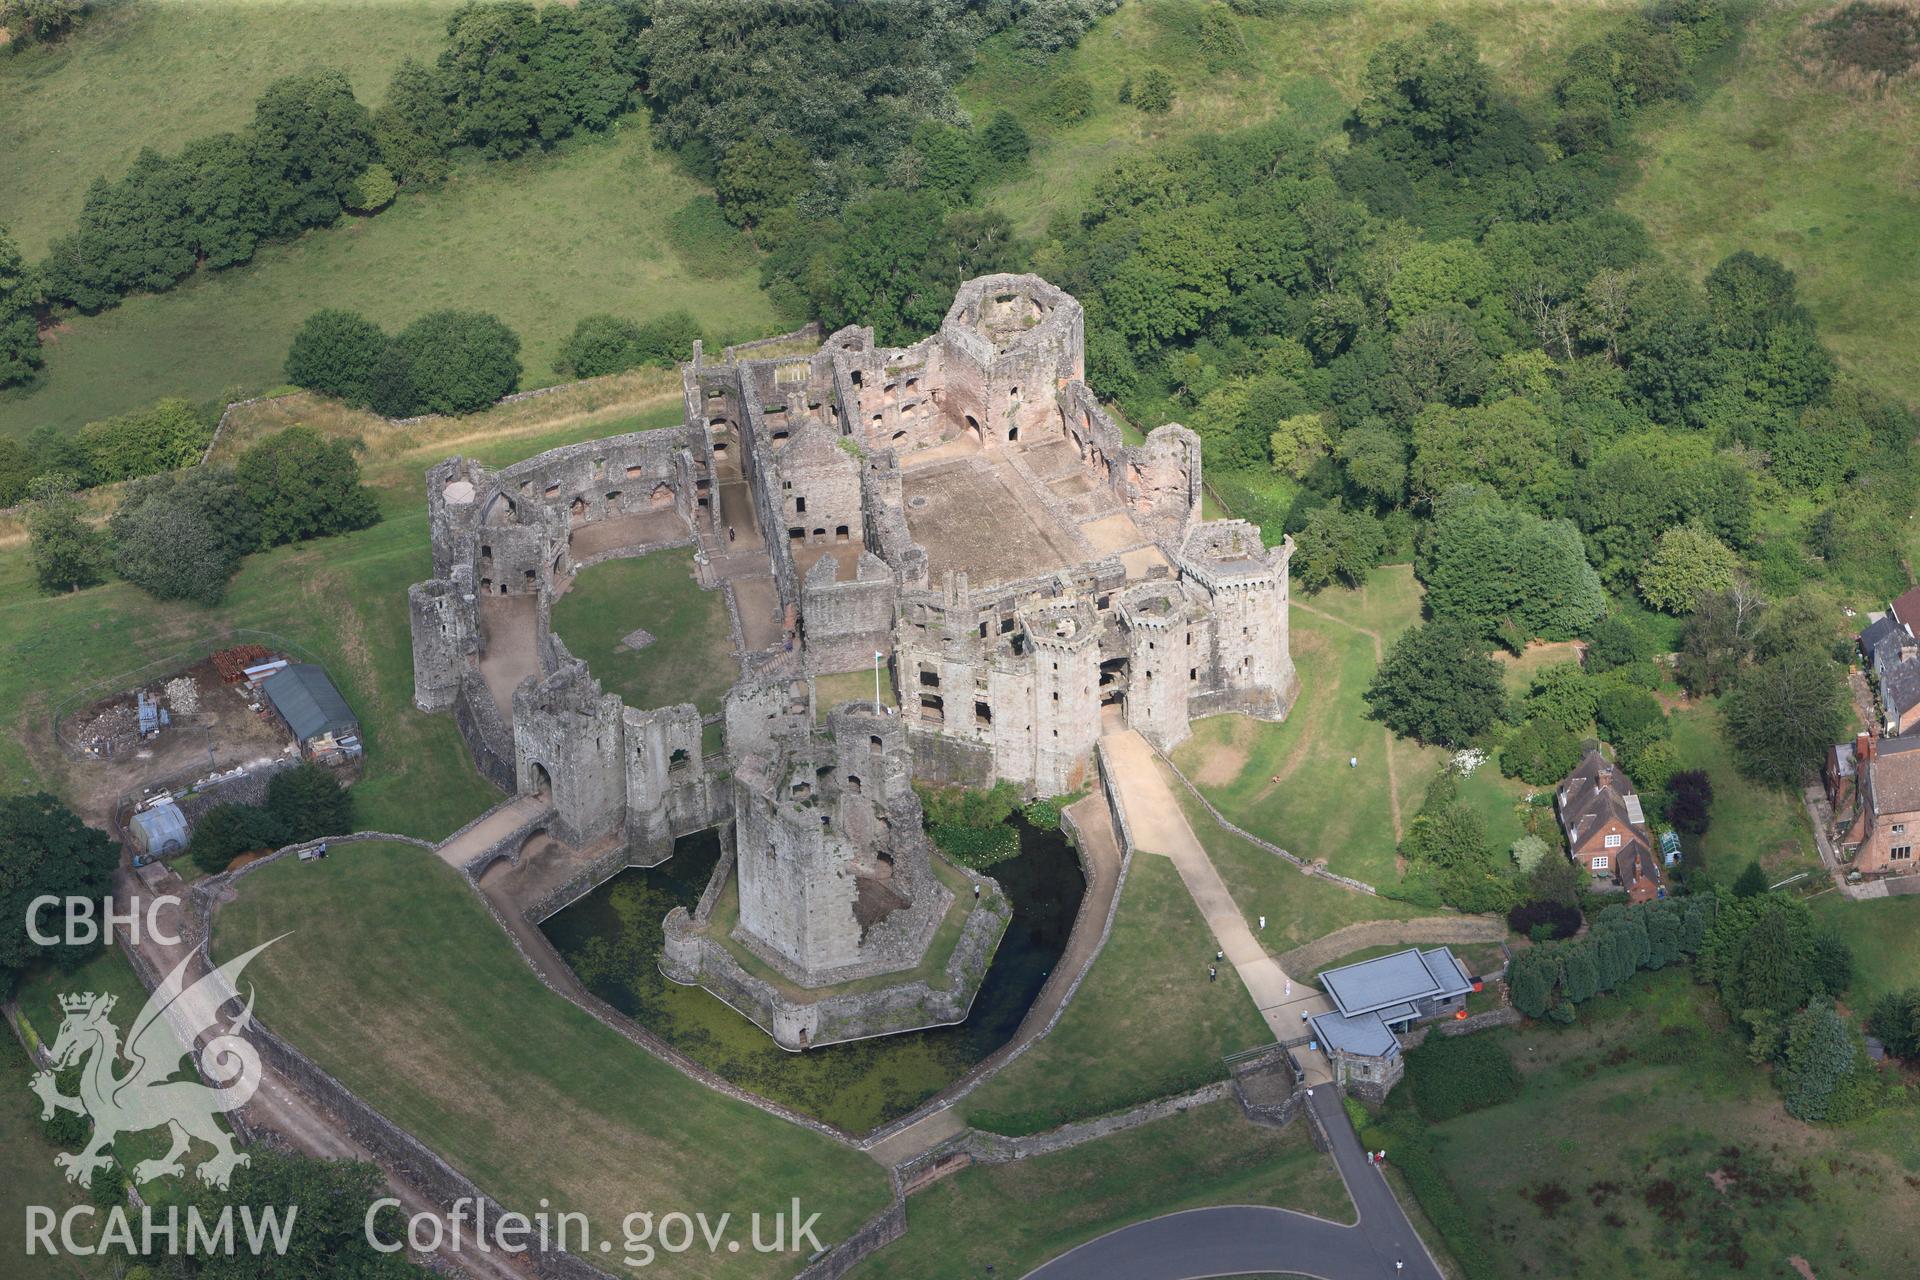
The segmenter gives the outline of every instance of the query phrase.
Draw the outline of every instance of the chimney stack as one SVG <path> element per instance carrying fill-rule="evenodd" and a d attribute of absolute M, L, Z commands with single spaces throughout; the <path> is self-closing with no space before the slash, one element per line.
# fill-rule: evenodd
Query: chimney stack
<path fill-rule="evenodd" d="M 1873 761 L 1875 757 L 1875 740 L 1872 734 L 1867 732 L 1863 732 L 1856 735 L 1855 745 L 1856 759 L 1857 764 L 1864 764 Z"/>

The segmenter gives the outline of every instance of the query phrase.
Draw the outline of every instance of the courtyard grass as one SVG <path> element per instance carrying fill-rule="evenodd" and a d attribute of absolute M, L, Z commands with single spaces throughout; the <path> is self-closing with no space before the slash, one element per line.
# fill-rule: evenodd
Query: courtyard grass
<path fill-rule="evenodd" d="M 1115 1112 L 1225 1077 L 1224 1056 L 1272 1039 L 1233 967 L 1222 964 L 1218 982 L 1208 982 L 1207 971 L 1215 950 L 1213 938 L 1169 859 L 1141 852 L 1133 857 L 1111 936 L 1052 1032 L 959 1104 L 969 1124 L 994 1132 L 1017 1134 L 1038 1132 L 1071 1121 Z"/>
<path fill-rule="evenodd" d="M 581 571 L 552 608 L 552 627 L 575 657 L 585 660 L 606 691 L 616 693 L 631 707 L 644 710 L 691 701 L 703 714 L 715 712 L 740 673 L 732 657 L 728 615 L 721 591 L 702 589 L 693 576 L 693 551 L 669 548 L 639 557 L 609 560 Z M 635 652 L 620 647 L 621 639 L 638 627 L 652 633 L 654 642 Z"/>
<path fill-rule="evenodd" d="M 1810 901 L 1817 923 L 1837 933 L 1853 949 L 1854 975 L 1846 1003 L 1861 1017 L 1865 1017 L 1879 996 L 1920 986 L 1920 894 L 1855 901 L 1837 892 L 1827 892 Z"/>
<path fill-rule="evenodd" d="M 362 842 L 317 865 L 284 860 L 250 874 L 215 921 L 215 954 L 223 959 L 291 930 L 250 966 L 262 1022 L 292 1041 L 388 1118 L 415 1135 L 509 1207 L 532 1211 L 545 1196 L 555 1210 L 583 1211 L 599 1234 L 614 1233 L 626 1213 L 680 1206 L 734 1214 L 769 1213 L 799 1196 L 807 1212 L 821 1212 L 820 1239 L 842 1239 L 887 1202 L 885 1171 L 857 1152 L 700 1086 L 543 987 L 458 874 L 417 847 Z M 674 1275 L 773 1276 L 792 1272 L 792 1256 L 692 1252 L 674 1260 Z"/>
<path fill-rule="evenodd" d="M 1920 236 L 1920 155 L 1913 144 L 1920 85 L 1912 80 L 1875 94 L 1808 72 L 1793 55 L 1811 19 L 1834 8 L 1821 0 L 1791 0 L 1758 8 L 1723 76 L 1694 103 L 1664 108 L 1638 129 L 1643 155 L 1638 181 L 1621 195 L 1621 208 L 1644 221 L 1658 245 L 1699 276 L 1740 248 L 1775 256 L 1797 273 L 1800 297 L 1818 320 L 1822 340 L 1847 366 L 1909 403 L 1920 397 L 1920 319 L 1908 302 L 1920 284 L 1920 258 L 1911 249 Z"/>
<path fill-rule="evenodd" d="M 1340 124 L 1356 100 L 1367 59 L 1381 41 L 1418 35 L 1432 20 L 1448 20 L 1473 32 L 1499 86 L 1524 95 L 1549 86 L 1565 50 L 1639 8 L 1638 0 L 1403 0 L 1397 3 L 1306 3 L 1269 18 L 1235 17 L 1248 51 L 1227 70 L 1212 69 L 1198 39 L 1200 19 L 1209 6 L 1197 0 L 1139 0 L 1100 20 L 1074 49 L 1037 64 L 1014 50 L 1006 35 L 986 42 L 975 69 L 957 88 L 962 103 L 982 122 L 1000 108 L 1014 112 L 1036 139 L 1030 166 L 987 191 L 987 200 L 1007 214 L 1022 235 L 1039 235 L 1053 217 L 1082 208 L 1096 180 L 1116 162 L 1157 144 L 1240 128 L 1277 118 L 1291 122 L 1311 138 L 1338 145 Z M 1175 99 L 1171 111 L 1154 117 L 1118 101 L 1120 85 L 1157 67 L 1174 79 Z M 1052 85 L 1065 75 L 1083 76 L 1092 86 L 1093 109 L 1085 120 L 1063 126 L 1050 117 L 1046 98 Z"/>
<path fill-rule="evenodd" d="M 1575 1280 L 1635 1275 L 1891 1276 L 1913 1274 L 1920 1265 L 1920 1222 L 1886 1208 L 1907 1196 L 1920 1163 L 1920 1132 L 1900 1113 L 1841 1128 L 1807 1126 L 1787 1116 L 1766 1073 L 1747 1060 L 1741 1040 L 1687 965 L 1636 977 L 1623 993 L 1589 1002 L 1571 1028 L 1535 1023 L 1489 1032 L 1522 1069 L 1520 1098 L 1435 1125 L 1429 1131 L 1440 1163 L 1488 1251 L 1497 1277 L 1552 1276 Z"/>
<path fill-rule="evenodd" d="M 1303 1120 L 1277 1131 L 1252 1124 L 1232 1102 L 1218 1102 L 1063 1152 L 1000 1165 L 976 1164 L 915 1194 L 908 1202 L 908 1233 L 851 1271 L 852 1280 L 928 1280 L 996 1274 L 1015 1277 L 1081 1243 L 1137 1220 L 1207 1205 L 1271 1205 L 1347 1223 L 1354 1216 L 1351 1203 L 1332 1161 L 1311 1147 Z"/>
<path fill-rule="evenodd" d="M 456 307 L 494 312 L 522 337 L 523 387 L 559 381 L 553 360 L 576 322 L 588 313 L 609 312 L 643 321 L 678 307 L 693 312 L 711 336 L 759 337 L 778 328 L 746 251 L 730 276 L 697 279 L 687 271 L 666 241 L 666 218 L 702 190 L 650 147 L 643 123 L 627 117 L 610 136 L 575 142 L 550 155 L 507 163 L 470 162 L 441 187 L 407 195 L 376 217 L 350 220 L 261 250 L 246 267 L 195 275 L 168 293 L 136 296 L 97 316 L 70 316 L 45 346 L 46 374 L 39 386 L 0 395 L 0 436 L 22 436 L 42 424 L 68 429 L 175 394 L 203 406 L 261 393 L 284 382 L 283 361 L 293 333 L 308 314 L 322 307 L 353 308 L 392 330 L 435 308 Z"/>

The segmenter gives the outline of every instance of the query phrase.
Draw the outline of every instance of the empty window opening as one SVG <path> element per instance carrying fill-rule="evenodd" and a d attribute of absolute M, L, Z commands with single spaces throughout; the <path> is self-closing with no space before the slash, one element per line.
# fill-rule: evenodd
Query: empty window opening
<path fill-rule="evenodd" d="M 975 701 L 974 706 L 975 725 L 982 727 L 990 727 L 992 723 L 992 714 L 990 704 L 984 701 Z"/>
<path fill-rule="evenodd" d="M 794 783 L 791 789 L 792 799 L 805 799 L 811 796 L 813 788 L 811 784 L 804 782 Z"/>
<path fill-rule="evenodd" d="M 862 786 L 861 780 L 858 775 L 848 774 L 846 781 L 848 790 L 853 794 L 861 794 Z M 884 860 L 887 855 L 881 855 Z"/>
<path fill-rule="evenodd" d="M 940 678 L 937 672 L 929 669 L 923 669 L 918 673 L 919 683 L 922 687 L 931 688 L 940 688 Z"/>
<path fill-rule="evenodd" d="M 681 769 L 690 763 L 689 753 L 683 748 L 673 750 L 669 758 L 669 770 Z"/>
<path fill-rule="evenodd" d="M 559 495 L 560 486 L 557 482 L 548 485 L 544 492 L 544 496 L 548 498 L 553 498 Z"/>
<path fill-rule="evenodd" d="M 641 477 L 644 473 L 644 468 L 639 465 L 628 465 L 624 470 L 625 475 L 628 479 Z"/>
<path fill-rule="evenodd" d="M 882 752 L 884 748 L 883 739 L 878 735 L 870 735 L 870 749 L 873 753 L 878 754 Z"/>
<path fill-rule="evenodd" d="M 807 499 L 803 496 L 799 496 L 794 499 L 795 503 L 795 510 L 796 514 L 804 514 L 807 509 Z"/>
<path fill-rule="evenodd" d="M 840 525 L 835 527 L 835 538 L 837 542 L 844 544 L 850 542 L 850 533 L 849 526 L 845 525 Z"/>
<path fill-rule="evenodd" d="M 944 723 L 944 700 L 939 694 L 922 694 L 920 698 L 920 712 L 923 720 L 938 723 Z"/>
<path fill-rule="evenodd" d="M 789 528 L 787 532 L 791 542 L 799 543 L 804 541 L 805 537 L 805 532 L 803 528 Z"/>

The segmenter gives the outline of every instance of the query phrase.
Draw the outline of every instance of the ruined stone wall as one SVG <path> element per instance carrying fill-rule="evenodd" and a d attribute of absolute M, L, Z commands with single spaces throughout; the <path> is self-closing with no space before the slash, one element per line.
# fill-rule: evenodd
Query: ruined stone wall
<path fill-rule="evenodd" d="M 470 570 L 461 567 L 451 579 L 433 579 L 410 587 L 408 594 L 415 686 L 414 699 L 417 709 L 429 712 L 450 710 L 459 694 L 461 681 L 477 653 L 476 619 Z"/>
<path fill-rule="evenodd" d="M 765 531 L 767 538 L 781 538 L 789 544 L 850 544 L 864 539 L 860 459 L 838 443 L 842 438 L 817 419 L 805 421 L 772 455 L 778 481 L 779 524 Z"/>
<path fill-rule="evenodd" d="M 605 694 L 581 661 L 571 660 L 549 676 L 523 684 L 513 697 L 513 733 L 517 791 L 523 794 L 549 794 L 555 815 L 554 831 L 564 842 L 578 847 L 613 833 L 626 817 L 623 706 L 617 695 Z"/>
<path fill-rule="evenodd" d="M 694 704 L 679 704 L 650 711 L 622 706 L 626 847 L 634 864 L 651 865 L 670 856 L 675 838 L 716 825 L 721 813 L 730 809 L 730 789 L 710 775 L 702 747 L 703 720 Z"/>
<path fill-rule="evenodd" d="M 821 557 L 803 582 L 801 602 L 804 668 L 810 673 L 844 672 L 870 665 L 873 653 L 885 650 L 890 643 L 895 609 L 896 587 L 892 573 L 884 562 L 870 552 L 862 553 L 852 580 L 837 579 L 833 558 Z"/>

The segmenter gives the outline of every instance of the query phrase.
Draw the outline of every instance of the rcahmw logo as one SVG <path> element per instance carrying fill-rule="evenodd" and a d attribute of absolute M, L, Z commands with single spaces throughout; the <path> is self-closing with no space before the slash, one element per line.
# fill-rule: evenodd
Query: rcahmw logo
<path fill-rule="evenodd" d="M 61 996 L 63 1020 L 50 1051 L 51 1068 L 34 1073 L 29 1085 L 42 1101 L 42 1120 L 66 1110 L 90 1118 L 93 1130 L 82 1150 L 53 1157 L 70 1181 L 89 1187 L 97 1170 L 113 1161 L 109 1151 L 118 1136 L 165 1127 L 172 1142 L 165 1155 L 139 1162 L 128 1172 L 135 1185 L 185 1173 L 181 1159 L 197 1140 L 214 1150 L 195 1172 L 208 1185 L 226 1190 L 234 1170 L 251 1162 L 216 1118 L 247 1103 L 258 1087 L 262 1073 L 258 1052 L 244 1035 L 252 1020 L 253 992 L 222 1027 L 223 1009 L 241 1000 L 235 983 L 247 965 L 277 938 L 244 953 L 189 985 L 185 976 L 192 957 L 182 961 L 152 993 L 123 1041 L 113 1020 L 114 996 L 87 992 Z M 252 1251 L 284 1251 L 298 1208 L 239 1208 L 241 1232 L 234 1232 L 234 1206 L 225 1206 L 211 1223 L 190 1206 L 182 1225 L 177 1209 L 145 1209 L 138 1238 L 123 1206 L 108 1208 L 100 1245 L 163 1242 L 170 1251 L 232 1252 L 238 1244 Z M 28 1251 L 91 1253 L 75 1235 L 76 1226 L 96 1215 L 90 1206 L 71 1208 L 63 1216 L 44 1206 L 27 1207 Z M 194 1057 L 201 1079 L 172 1080 L 182 1047 L 192 1048 L 208 1032 L 214 1033 Z M 62 1094 L 57 1073 L 78 1068 L 77 1095 Z"/>

